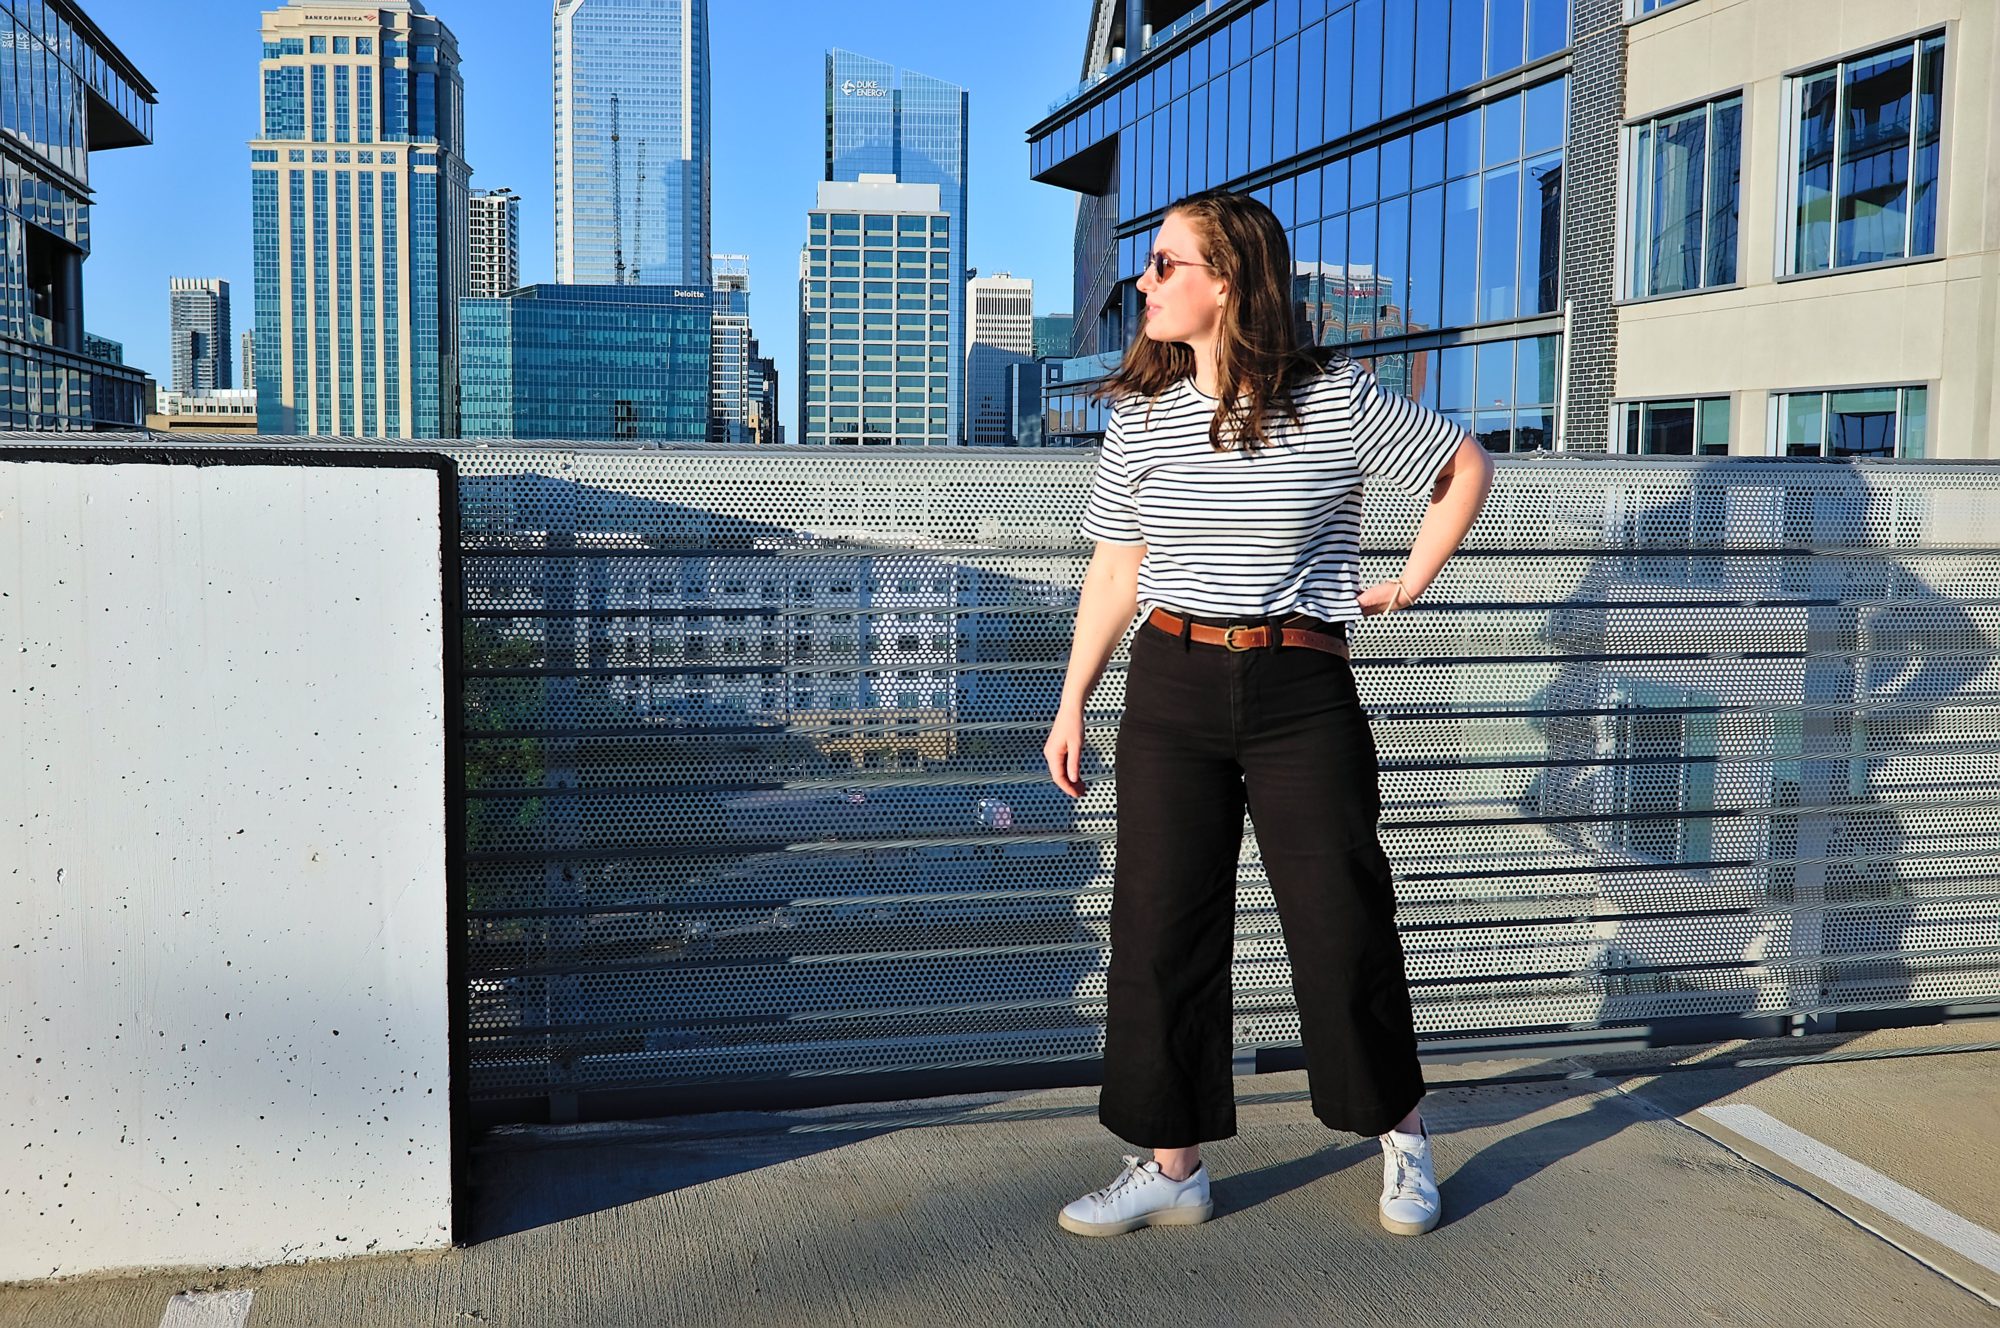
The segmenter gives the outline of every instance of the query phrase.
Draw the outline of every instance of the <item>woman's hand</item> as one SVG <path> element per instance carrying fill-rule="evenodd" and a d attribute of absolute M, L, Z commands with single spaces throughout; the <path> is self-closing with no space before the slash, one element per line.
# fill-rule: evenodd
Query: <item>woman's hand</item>
<path fill-rule="evenodd" d="M 1083 717 L 1080 708 L 1063 707 L 1057 712 L 1044 747 L 1044 754 L 1050 776 L 1061 790 L 1073 798 L 1082 795 L 1086 786 L 1080 779 L 1080 766 L 1083 747 Z"/>
<path fill-rule="evenodd" d="M 1395 581 L 1380 582 L 1368 587 L 1361 592 L 1357 601 L 1364 617 L 1390 611 L 1393 598 L 1395 608 L 1408 609 L 1414 600 L 1414 592 L 1410 590 L 1406 579 L 1401 590 Z"/>

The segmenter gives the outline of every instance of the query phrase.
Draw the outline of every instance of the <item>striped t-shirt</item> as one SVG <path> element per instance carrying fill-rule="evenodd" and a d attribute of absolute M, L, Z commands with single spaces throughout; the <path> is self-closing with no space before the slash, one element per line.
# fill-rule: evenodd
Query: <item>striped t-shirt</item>
<path fill-rule="evenodd" d="M 1158 604 L 1209 616 L 1307 613 L 1329 621 L 1360 619 L 1359 543 L 1364 477 L 1410 495 L 1426 494 L 1466 434 L 1460 425 L 1393 391 L 1352 361 L 1341 357 L 1292 390 L 1301 412 L 1297 423 L 1274 411 L 1258 454 L 1213 450 L 1207 434 L 1218 400 L 1199 391 L 1189 377 L 1153 398 L 1125 397 L 1114 406 L 1082 518 L 1082 533 L 1096 541 L 1147 545 L 1136 585 L 1142 615 Z"/>

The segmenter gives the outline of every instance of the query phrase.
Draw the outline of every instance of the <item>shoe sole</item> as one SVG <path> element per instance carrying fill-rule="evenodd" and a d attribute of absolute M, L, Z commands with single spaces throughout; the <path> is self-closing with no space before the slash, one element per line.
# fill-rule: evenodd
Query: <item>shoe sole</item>
<path fill-rule="evenodd" d="M 1196 1225 L 1211 1218 L 1214 1204 L 1210 1201 L 1198 1205 L 1186 1205 L 1171 1207 L 1117 1222 L 1093 1223 L 1071 1217 L 1067 1212 L 1059 1211 L 1058 1218 L 1061 1227 L 1073 1233 L 1086 1236 L 1110 1236 L 1122 1234 L 1147 1226 L 1165 1226 Z"/>
<path fill-rule="evenodd" d="M 1390 1233 L 1405 1236 L 1412 1236 L 1424 1234 L 1434 1228 L 1441 1214 L 1434 1214 L 1426 1220 L 1419 1222 L 1407 1222 L 1393 1219 L 1378 1210 L 1378 1215 L 1381 1225 Z"/>

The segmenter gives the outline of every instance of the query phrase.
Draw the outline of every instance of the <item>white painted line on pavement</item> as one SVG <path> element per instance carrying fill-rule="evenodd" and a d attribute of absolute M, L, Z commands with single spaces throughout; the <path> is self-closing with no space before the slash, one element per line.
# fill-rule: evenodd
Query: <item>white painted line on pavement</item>
<path fill-rule="evenodd" d="M 2000 1235 L 1967 1219 L 1748 1104 L 1721 1104 L 1697 1109 L 1744 1138 L 1759 1145 L 1993 1273 L 2000 1274 Z"/>
<path fill-rule="evenodd" d="M 159 1328 L 243 1328 L 247 1321 L 254 1293 L 248 1289 L 205 1293 L 179 1293 L 170 1300 Z"/>

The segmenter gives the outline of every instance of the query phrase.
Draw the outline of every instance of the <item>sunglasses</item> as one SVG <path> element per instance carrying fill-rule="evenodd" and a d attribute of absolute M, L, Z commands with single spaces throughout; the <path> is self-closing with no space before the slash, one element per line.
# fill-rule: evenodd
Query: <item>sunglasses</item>
<path fill-rule="evenodd" d="M 1174 258 L 1162 252 L 1156 251 L 1150 255 L 1147 265 L 1151 267 L 1160 283 L 1166 281 L 1177 267 L 1184 266 L 1212 269 L 1212 265 Z"/>

